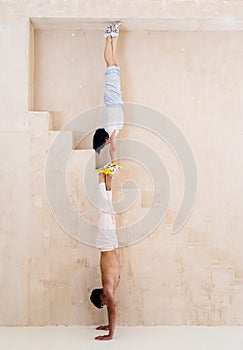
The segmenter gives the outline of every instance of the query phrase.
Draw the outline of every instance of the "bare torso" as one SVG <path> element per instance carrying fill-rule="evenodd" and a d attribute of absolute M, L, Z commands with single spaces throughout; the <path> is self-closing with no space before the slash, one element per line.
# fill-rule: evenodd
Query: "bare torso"
<path fill-rule="evenodd" d="M 108 286 L 113 289 L 113 294 L 116 289 L 119 283 L 120 279 L 120 266 L 118 258 L 115 250 L 111 251 L 105 252 L 101 252 L 100 261 L 100 266 L 102 278 L 102 286 Z"/>

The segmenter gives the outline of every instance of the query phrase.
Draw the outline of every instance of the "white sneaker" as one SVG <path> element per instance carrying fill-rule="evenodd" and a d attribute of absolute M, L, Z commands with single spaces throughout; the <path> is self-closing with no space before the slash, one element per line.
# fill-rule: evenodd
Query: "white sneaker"
<path fill-rule="evenodd" d="M 107 37 L 112 35 L 113 25 L 111 22 L 106 28 L 106 30 L 104 34 L 104 37 L 107 38 Z"/>
<path fill-rule="evenodd" d="M 112 37 L 116 37 L 119 36 L 119 27 L 121 24 L 121 22 L 113 22 L 112 25 L 112 31 L 111 35 Z"/>

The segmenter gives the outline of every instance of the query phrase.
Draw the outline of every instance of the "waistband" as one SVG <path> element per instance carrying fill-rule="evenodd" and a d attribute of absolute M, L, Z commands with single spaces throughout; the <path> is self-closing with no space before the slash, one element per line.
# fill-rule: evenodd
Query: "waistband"
<path fill-rule="evenodd" d="M 108 73 L 112 71 L 120 71 L 120 66 L 113 66 L 115 65 L 106 67 L 106 73 Z"/>

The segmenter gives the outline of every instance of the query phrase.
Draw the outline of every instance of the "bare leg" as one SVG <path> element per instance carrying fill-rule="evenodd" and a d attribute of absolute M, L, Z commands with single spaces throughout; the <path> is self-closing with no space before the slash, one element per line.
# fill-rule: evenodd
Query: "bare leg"
<path fill-rule="evenodd" d="M 106 191 L 110 191 L 111 190 L 111 186 L 112 178 L 113 175 L 108 174 L 106 175 L 102 173 L 100 173 L 99 176 L 99 183 L 105 183 L 106 185 Z"/>
<path fill-rule="evenodd" d="M 110 191 L 111 189 L 112 175 L 108 175 L 110 174 L 106 175 L 106 182 L 105 180 L 106 184 L 106 191 Z"/>
<path fill-rule="evenodd" d="M 117 64 L 117 59 L 116 52 L 117 46 L 118 36 L 114 37 L 112 37 L 112 50 L 114 59 L 116 62 Z"/>
<path fill-rule="evenodd" d="M 106 44 L 104 52 L 104 56 L 107 67 L 110 66 L 115 65 L 115 66 L 117 65 L 116 58 L 113 53 L 113 51 L 112 40 L 115 39 L 110 36 L 109 35 L 106 39 Z M 115 45 L 116 47 L 116 44 Z"/>
<path fill-rule="evenodd" d="M 101 173 L 99 175 L 99 183 L 105 183 L 106 181 L 105 174 Z"/>

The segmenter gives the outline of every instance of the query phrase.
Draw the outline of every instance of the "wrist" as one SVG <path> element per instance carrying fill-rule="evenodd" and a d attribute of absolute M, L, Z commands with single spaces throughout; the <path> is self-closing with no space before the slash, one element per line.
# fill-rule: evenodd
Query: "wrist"
<path fill-rule="evenodd" d="M 114 334 L 114 331 L 111 332 L 110 330 L 108 336 L 112 338 Z"/>

